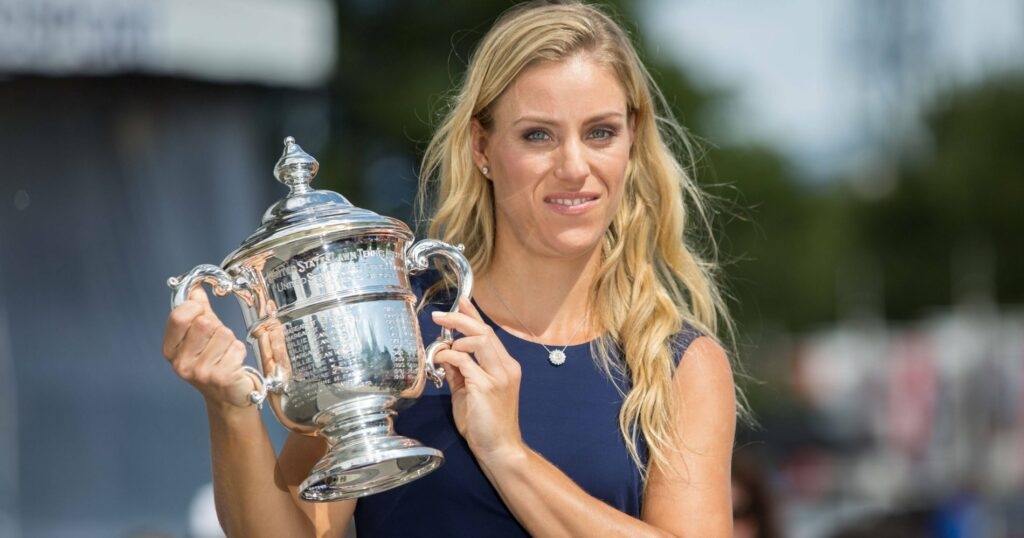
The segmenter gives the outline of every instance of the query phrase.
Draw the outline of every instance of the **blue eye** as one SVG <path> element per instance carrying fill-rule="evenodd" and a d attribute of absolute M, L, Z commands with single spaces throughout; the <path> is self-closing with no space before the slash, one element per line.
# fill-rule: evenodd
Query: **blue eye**
<path fill-rule="evenodd" d="M 593 139 L 607 139 L 613 137 L 616 133 L 611 129 L 601 127 L 603 128 L 598 128 L 591 132 L 590 137 Z"/>
<path fill-rule="evenodd" d="M 548 133 L 540 130 L 528 131 L 524 136 L 524 139 L 531 141 L 545 141 L 549 139 Z"/>

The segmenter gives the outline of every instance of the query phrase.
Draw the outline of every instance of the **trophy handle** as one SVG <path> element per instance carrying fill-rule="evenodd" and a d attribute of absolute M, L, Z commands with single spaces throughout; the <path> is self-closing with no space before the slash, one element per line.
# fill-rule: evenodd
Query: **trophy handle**
<path fill-rule="evenodd" d="M 429 257 L 439 255 L 448 261 L 454 267 L 459 294 L 456 300 L 450 308 L 450 312 L 458 312 L 458 299 L 469 299 L 473 285 L 473 279 L 472 270 L 468 261 L 462 253 L 464 249 L 463 245 L 453 246 L 447 243 L 431 239 L 423 239 L 410 246 L 406 254 L 406 263 L 409 274 L 429 269 Z M 437 352 L 449 347 L 454 340 L 451 329 L 442 328 L 440 336 L 426 348 L 426 373 L 438 388 L 442 386 L 445 373 L 443 368 L 434 366 L 434 358 Z"/>
<path fill-rule="evenodd" d="M 236 296 L 248 305 L 252 307 L 255 296 L 252 284 L 242 276 L 233 278 L 225 271 L 216 265 L 204 264 L 195 267 L 189 272 L 181 276 L 168 278 L 167 284 L 171 289 L 171 306 L 172 310 L 186 301 L 193 289 L 205 283 L 210 285 L 215 294 L 222 297 L 230 293 Z M 249 398 L 252 403 L 261 409 L 269 390 L 274 390 L 278 383 L 275 379 L 265 378 L 261 373 L 251 366 L 242 366 L 242 371 L 254 378 L 257 383 L 258 388 L 250 393 Z"/>

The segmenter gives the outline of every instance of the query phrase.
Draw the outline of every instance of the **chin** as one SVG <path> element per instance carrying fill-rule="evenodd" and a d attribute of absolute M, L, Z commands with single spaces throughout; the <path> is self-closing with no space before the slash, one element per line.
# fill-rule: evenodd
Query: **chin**
<path fill-rule="evenodd" d="M 594 251 L 600 249 L 602 242 L 601 240 L 603 236 L 599 236 L 596 238 L 588 237 L 584 240 L 581 238 L 573 238 L 576 240 L 564 241 L 560 242 L 555 246 L 555 250 L 563 256 L 569 258 L 575 258 L 592 255 Z"/>

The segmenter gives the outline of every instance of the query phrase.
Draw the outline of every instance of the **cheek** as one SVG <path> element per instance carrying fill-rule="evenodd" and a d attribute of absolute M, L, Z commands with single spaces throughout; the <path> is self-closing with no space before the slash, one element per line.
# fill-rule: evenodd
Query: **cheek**
<path fill-rule="evenodd" d="M 621 208 L 624 196 L 623 195 L 623 189 L 619 189 L 615 191 L 610 192 L 610 201 L 607 219 L 611 222 L 619 212 Z"/>
<path fill-rule="evenodd" d="M 501 201 L 510 201 L 530 195 L 528 185 L 519 179 L 523 176 L 515 170 L 506 168 L 499 174 L 492 174 L 492 185 L 496 200 Z"/>
<path fill-rule="evenodd" d="M 506 195 L 519 195 L 528 194 L 533 186 L 538 184 L 538 178 L 543 177 L 549 165 L 549 160 L 541 156 L 517 155 L 502 155 L 495 162 L 498 166 L 492 180 L 496 194 L 500 192 Z"/>
<path fill-rule="evenodd" d="M 492 174 L 492 185 L 494 196 L 495 209 L 506 216 L 515 215 L 523 212 L 530 205 L 531 191 L 528 184 L 519 178 L 523 177 L 515 169 L 502 169 L 502 174 Z"/>
<path fill-rule="evenodd" d="M 616 155 L 605 160 L 602 164 L 602 169 L 609 192 L 617 196 L 621 197 L 621 193 L 625 190 L 626 177 L 630 168 L 629 163 L 629 156 L 628 152 Z"/>

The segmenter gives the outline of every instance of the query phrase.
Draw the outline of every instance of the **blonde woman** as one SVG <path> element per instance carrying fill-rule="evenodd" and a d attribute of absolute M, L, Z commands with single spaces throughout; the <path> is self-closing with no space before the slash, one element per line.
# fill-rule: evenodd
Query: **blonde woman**
<path fill-rule="evenodd" d="M 702 221 L 700 194 L 672 150 L 686 150 L 681 128 L 667 117 L 663 101 L 623 30 L 599 9 L 583 4 L 530 3 L 503 14 L 477 48 L 461 86 L 427 150 L 421 172 L 421 196 L 433 237 L 465 245 L 476 277 L 473 301 L 462 303 L 460 313 L 446 313 L 444 282 L 417 282 L 430 299 L 419 320 L 427 342 L 446 326 L 460 337 L 435 359 L 447 368 L 447 384 L 441 389 L 430 388 L 396 419 L 397 431 L 444 451 L 446 463 L 438 470 L 407 485 L 354 501 L 314 504 L 298 501 L 294 490 L 325 450 L 322 440 L 292 434 L 276 458 L 257 412 L 245 402 L 252 383 L 238 371 L 245 350 L 211 313 L 201 292 L 171 315 L 164 353 L 206 397 L 210 417 L 216 500 L 223 527 L 233 536 L 342 536 L 354 513 L 359 538 L 383 536 L 731 536 L 730 460 L 737 410 L 731 363 L 713 335 L 726 317 L 710 269 L 686 243 L 691 211 Z M 207 369 L 177 366 L 210 363 Z"/>

